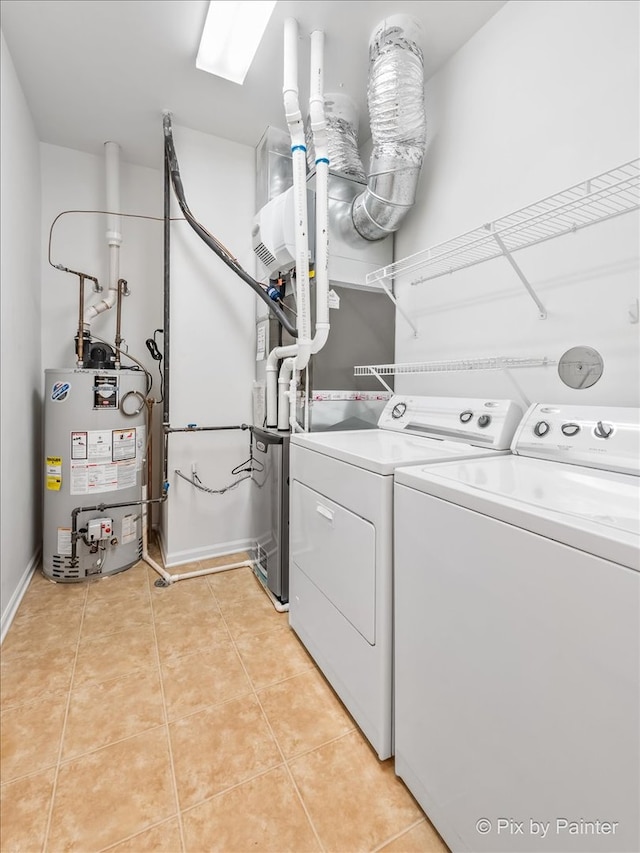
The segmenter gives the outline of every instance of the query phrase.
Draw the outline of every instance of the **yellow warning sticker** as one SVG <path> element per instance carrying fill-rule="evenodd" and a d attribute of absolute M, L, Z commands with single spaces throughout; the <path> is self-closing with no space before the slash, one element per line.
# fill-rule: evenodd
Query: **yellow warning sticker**
<path fill-rule="evenodd" d="M 54 456 L 48 456 L 46 459 L 46 486 L 47 490 L 60 491 L 62 479 L 62 457 Z"/>

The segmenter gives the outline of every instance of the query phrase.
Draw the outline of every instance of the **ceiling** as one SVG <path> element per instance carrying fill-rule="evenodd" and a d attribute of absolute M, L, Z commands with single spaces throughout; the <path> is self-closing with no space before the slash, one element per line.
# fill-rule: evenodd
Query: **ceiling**
<path fill-rule="evenodd" d="M 162 112 L 170 110 L 175 124 L 255 147 L 267 126 L 286 128 L 282 103 L 283 47 L 283 21 L 293 16 L 299 24 L 299 83 L 301 110 L 305 113 L 309 84 L 309 33 L 318 28 L 325 33 L 324 93 L 343 91 L 352 97 L 360 112 L 360 141 L 369 138 L 366 99 L 369 38 L 375 26 L 388 15 L 402 13 L 417 17 L 423 25 L 426 80 L 505 4 L 506 0 L 400 0 L 278 2 L 243 87 L 195 69 L 195 59 L 209 0 L 1 0 L 2 29 L 41 141 L 100 155 L 104 141 L 113 140 L 121 145 L 123 160 L 160 169 L 162 162 Z"/>

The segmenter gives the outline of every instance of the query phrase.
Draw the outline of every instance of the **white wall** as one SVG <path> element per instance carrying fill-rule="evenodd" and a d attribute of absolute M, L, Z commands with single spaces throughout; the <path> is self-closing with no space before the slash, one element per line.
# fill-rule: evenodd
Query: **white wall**
<path fill-rule="evenodd" d="M 40 343 L 39 333 L 40 317 L 40 176 L 38 141 L 32 118 L 3 36 L 1 36 L 0 148 L 1 154 L 1 241 L 2 248 L 0 302 L 2 355 L 1 362 L 2 405 L 1 410 L 0 603 L 0 635 L 4 636 L 38 556 L 41 538 L 42 456 L 41 452 Z"/>
<path fill-rule="evenodd" d="M 255 294 L 205 245 L 185 221 L 173 223 L 171 235 L 171 357 L 170 418 L 172 426 L 225 426 L 251 422 L 252 384 L 255 372 Z M 167 562 L 172 565 L 245 548 L 251 543 L 251 528 L 248 481 L 223 495 L 202 494 L 176 476 L 176 468 L 188 476 L 195 461 L 199 478 L 208 488 L 221 489 L 233 481 L 232 468 L 246 459 L 249 453 L 249 432 L 243 431 L 173 434 L 169 441 L 169 501 L 164 505 L 163 546 Z M 174 140 L 187 202 L 193 215 L 234 254 L 248 271 L 253 273 L 254 263 L 250 239 L 250 224 L 254 211 L 255 174 L 254 149 L 174 125 Z M 180 214 L 174 199 L 175 216 Z"/>
<path fill-rule="evenodd" d="M 638 3 L 592 0 L 511 0 L 442 69 L 427 85 L 428 150 L 416 205 L 396 237 L 396 260 L 433 246 L 638 157 L 640 120 Z M 515 257 L 548 311 L 548 320 L 539 320 L 537 308 L 504 258 L 412 287 L 408 279 L 397 283 L 400 305 L 411 314 L 420 334 L 416 339 L 402 317 L 397 317 L 396 362 L 415 362 L 491 356 L 543 356 L 555 360 L 571 346 L 586 345 L 597 349 L 604 358 L 604 376 L 592 389 L 575 391 L 561 383 L 553 366 L 511 372 L 526 399 L 553 402 L 630 405 L 640 403 L 638 325 L 630 324 L 627 311 L 638 295 L 638 215 L 633 213 L 518 253 Z M 502 372 L 469 372 L 400 377 L 395 388 L 406 393 L 512 397 L 514 389 Z"/>

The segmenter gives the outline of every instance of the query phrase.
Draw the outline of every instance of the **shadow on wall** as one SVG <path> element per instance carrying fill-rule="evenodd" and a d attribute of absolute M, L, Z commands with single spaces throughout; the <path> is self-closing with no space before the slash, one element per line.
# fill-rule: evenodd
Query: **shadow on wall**
<path fill-rule="evenodd" d="M 31 473 L 32 487 L 32 492 L 34 499 L 32 510 L 32 528 L 33 534 L 32 541 L 38 544 L 40 550 L 42 545 L 43 507 L 44 453 L 43 430 L 43 397 L 34 389 L 31 396 L 31 414 L 32 426 L 31 430 L 32 442 L 32 453 L 31 457 L 34 461 L 33 469 Z"/>

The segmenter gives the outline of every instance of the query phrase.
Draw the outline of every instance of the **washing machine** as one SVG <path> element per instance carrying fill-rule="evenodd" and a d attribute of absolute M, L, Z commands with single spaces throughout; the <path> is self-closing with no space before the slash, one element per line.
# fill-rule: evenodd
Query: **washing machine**
<path fill-rule="evenodd" d="M 399 396 L 390 398 L 373 430 L 295 434 L 290 440 L 290 581 L 289 622 L 382 760 L 393 753 L 392 708 L 393 476 L 396 466 L 414 463 L 432 463 L 506 453 L 523 410 L 513 401 Z"/>
<path fill-rule="evenodd" d="M 615 853 L 640 850 L 640 429 L 638 409 L 536 404 L 528 410 L 513 440 L 512 455 L 396 469 L 395 484 L 395 768 L 453 851 Z"/>

